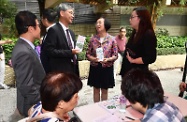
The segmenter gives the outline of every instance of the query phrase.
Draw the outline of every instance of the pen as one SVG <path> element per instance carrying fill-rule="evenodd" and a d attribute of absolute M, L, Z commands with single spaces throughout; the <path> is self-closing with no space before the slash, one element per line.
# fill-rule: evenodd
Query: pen
<path fill-rule="evenodd" d="M 126 118 L 131 120 L 135 120 L 136 119 L 126 116 L 125 115 Z"/>

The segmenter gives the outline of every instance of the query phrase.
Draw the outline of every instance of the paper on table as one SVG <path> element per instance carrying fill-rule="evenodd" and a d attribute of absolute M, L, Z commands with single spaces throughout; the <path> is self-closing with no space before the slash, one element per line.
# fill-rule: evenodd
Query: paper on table
<path fill-rule="evenodd" d="M 76 44 L 75 49 L 79 49 L 80 51 L 81 52 L 83 48 L 86 37 L 84 36 L 78 35 L 77 41 Z"/>
<path fill-rule="evenodd" d="M 113 114 L 106 114 L 106 115 L 95 118 L 92 122 L 125 122 L 132 121 L 133 118 L 134 120 L 139 119 L 134 117 L 129 113 L 127 112 L 125 113 L 117 112 Z M 132 119 L 130 119 L 131 117 Z"/>
<path fill-rule="evenodd" d="M 93 122 L 124 122 L 124 120 L 119 120 L 121 119 L 117 117 L 117 116 L 109 114 L 108 114 L 105 116 L 99 117 L 92 121 Z"/>
<path fill-rule="evenodd" d="M 119 110 L 119 102 L 115 100 L 106 100 L 108 101 L 103 101 L 98 103 L 99 106 L 103 108 L 107 111 L 112 114 L 113 113 L 114 113 Z"/>

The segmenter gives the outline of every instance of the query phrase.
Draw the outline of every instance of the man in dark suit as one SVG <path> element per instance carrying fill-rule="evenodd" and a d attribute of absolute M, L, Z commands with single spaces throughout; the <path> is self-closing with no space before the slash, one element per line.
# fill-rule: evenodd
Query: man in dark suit
<path fill-rule="evenodd" d="M 12 62 L 13 68 L 15 72 L 17 89 L 17 108 L 20 114 L 24 116 L 28 116 L 28 112 L 29 108 L 38 102 L 40 101 L 40 95 L 39 93 L 40 85 L 42 81 L 45 76 L 45 72 L 40 61 L 39 57 L 35 51 L 35 47 L 33 43 L 34 43 L 35 39 L 40 39 L 40 30 L 39 23 L 36 16 L 32 13 L 28 11 L 21 11 L 16 15 L 15 20 L 16 27 L 19 35 L 19 38 L 13 50 L 12 55 Z"/>
<path fill-rule="evenodd" d="M 50 68 L 49 72 L 58 71 L 68 72 L 75 73 L 79 76 L 78 63 L 76 54 L 80 53 L 78 49 L 74 49 L 76 44 L 75 34 L 68 28 L 69 24 L 71 24 L 73 20 L 74 16 L 74 12 L 73 8 L 69 5 L 63 3 L 59 5 L 58 11 L 57 13 L 59 18 L 59 22 L 57 23 L 52 27 L 48 30 L 47 36 L 43 45 L 41 52 L 41 56 L 43 55 L 47 55 L 49 58 L 48 64 Z"/>
<path fill-rule="evenodd" d="M 42 23 L 46 28 L 46 33 L 43 37 L 43 39 L 41 45 L 41 51 L 43 48 L 43 44 L 45 41 L 45 39 L 47 35 L 48 30 L 53 26 L 54 26 L 56 21 L 57 11 L 53 9 L 49 8 L 51 9 L 45 9 L 43 13 L 42 12 L 42 17 L 41 21 Z M 50 67 L 48 61 L 49 61 L 48 56 L 43 53 L 40 53 L 40 56 L 41 62 L 46 73 L 48 73 L 50 71 Z"/>

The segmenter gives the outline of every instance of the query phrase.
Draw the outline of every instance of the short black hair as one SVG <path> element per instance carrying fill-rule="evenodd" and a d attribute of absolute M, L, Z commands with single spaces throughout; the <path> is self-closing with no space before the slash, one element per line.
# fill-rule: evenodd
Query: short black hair
<path fill-rule="evenodd" d="M 21 11 L 18 13 L 17 14 L 15 18 L 15 22 L 16 28 L 18 32 L 19 35 L 27 32 L 28 30 L 28 26 L 36 26 L 36 19 L 37 19 L 36 15 L 29 11 Z"/>
<path fill-rule="evenodd" d="M 103 17 L 100 17 L 104 19 L 104 26 L 106 31 L 107 31 L 111 28 L 111 24 L 109 20 Z"/>
<path fill-rule="evenodd" d="M 47 19 L 50 23 L 54 23 L 56 21 L 57 15 L 57 10 L 51 8 L 49 9 L 45 9 L 42 14 L 42 17 L 43 19 Z"/>
<path fill-rule="evenodd" d="M 42 105 L 43 108 L 48 111 L 55 111 L 56 108 L 58 104 L 58 102 L 62 100 L 66 102 L 70 101 L 74 94 L 79 92 L 78 91 L 82 88 L 82 82 L 78 76 L 72 73 L 52 72 L 54 73 L 49 73 L 44 79 L 42 82 L 40 89 L 40 93 Z"/>
<path fill-rule="evenodd" d="M 159 77 L 152 71 L 135 68 L 126 73 L 122 80 L 121 88 L 123 96 L 124 95 L 131 103 L 135 103 L 138 102 L 144 107 L 148 106 L 148 108 L 152 108 L 157 103 L 163 103 L 164 101 L 163 96 L 164 98 L 164 93 Z"/>

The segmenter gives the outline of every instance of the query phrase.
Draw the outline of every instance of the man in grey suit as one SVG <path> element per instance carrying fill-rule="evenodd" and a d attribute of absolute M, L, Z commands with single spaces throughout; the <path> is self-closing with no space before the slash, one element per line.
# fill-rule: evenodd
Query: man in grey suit
<path fill-rule="evenodd" d="M 73 31 L 72 31 L 67 27 L 72 23 L 74 16 L 74 12 L 73 8 L 70 5 L 62 3 L 59 5 L 58 12 L 59 22 L 58 22 L 52 27 L 48 30 L 47 36 L 44 43 L 43 44 L 41 50 L 41 58 L 42 60 L 44 56 L 48 56 L 48 64 L 46 64 L 49 68 L 48 72 L 45 73 L 56 71 L 69 72 L 77 74 L 79 77 L 79 72 L 77 58 L 76 53 L 77 55 L 80 51 L 76 49 L 75 50 L 76 42 L 75 35 Z"/>
<path fill-rule="evenodd" d="M 28 116 L 28 112 L 29 108 L 35 104 L 39 101 L 40 101 L 40 95 L 39 93 L 40 85 L 42 81 L 45 76 L 45 72 L 40 61 L 39 56 L 35 51 L 35 47 L 33 43 L 34 43 L 35 39 L 40 39 L 40 30 L 39 23 L 36 16 L 32 13 L 28 11 L 21 11 L 16 15 L 15 20 L 15 22 L 18 33 L 19 34 L 19 38 L 13 50 L 12 55 L 12 62 L 16 77 L 17 93 L 17 108 L 20 114 L 24 116 Z"/>

